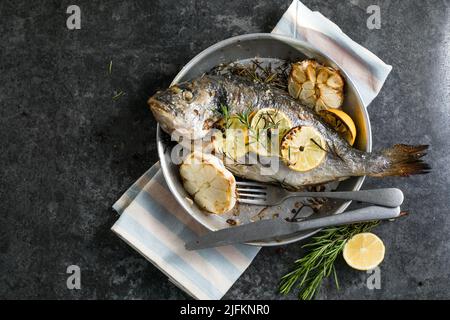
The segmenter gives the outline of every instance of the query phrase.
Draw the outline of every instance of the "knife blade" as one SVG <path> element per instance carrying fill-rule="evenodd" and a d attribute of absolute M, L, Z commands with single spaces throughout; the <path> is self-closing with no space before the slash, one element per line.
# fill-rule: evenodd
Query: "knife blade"
<path fill-rule="evenodd" d="M 263 240 L 291 234 L 295 232 L 303 231 L 332 226 L 336 226 L 374 220 L 382 220 L 395 218 L 400 215 L 400 207 L 392 208 L 377 206 L 367 207 L 325 217 L 308 219 L 300 222 L 289 222 L 283 219 L 268 219 L 228 228 L 208 233 L 189 242 L 184 246 L 188 250 L 195 250 L 213 247 L 223 246 L 232 244 Z"/>

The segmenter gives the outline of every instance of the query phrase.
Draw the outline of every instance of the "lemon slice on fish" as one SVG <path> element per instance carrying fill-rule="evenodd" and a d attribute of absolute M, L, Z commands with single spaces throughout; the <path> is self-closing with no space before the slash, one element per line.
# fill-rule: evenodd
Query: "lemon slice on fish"
<path fill-rule="evenodd" d="M 249 139 L 247 126 L 236 116 L 233 115 L 229 118 L 220 120 L 215 126 L 217 130 L 213 133 L 213 142 L 214 148 L 216 152 L 222 153 L 226 156 L 234 160 L 237 160 L 243 157 L 248 151 L 248 143 Z"/>
<path fill-rule="evenodd" d="M 324 159 L 326 155 L 326 144 L 320 133 L 312 127 L 306 126 L 299 126 L 293 128 L 285 134 L 282 140 L 280 149 L 281 157 L 288 167 L 293 170 L 303 172 L 311 170 L 320 165 L 320 164 Z"/>
<path fill-rule="evenodd" d="M 326 123 L 332 128 L 351 145 L 353 145 L 355 141 L 356 137 L 356 128 L 355 124 L 350 116 L 343 111 L 338 109 L 330 109 L 326 110 L 319 111 L 319 114 Z"/>
<path fill-rule="evenodd" d="M 286 114 L 276 109 L 270 108 L 262 108 L 251 116 L 249 135 L 249 148 L 251 151 L 263 156 L 279 156 L 279 148 L 281 140 L 286 132 L 292 127 L 291 121 Z"/>
<path fill-rule="evenodd" d="M 385 247 L 381 239 L 373 233 L 360 233 L 353 236 L 345 245 L 343 251 L 343 256 L 348 265 L 357 270 L 369 270 L 373 269 L 381 263 L 384 258 L 385 251 Z"/>

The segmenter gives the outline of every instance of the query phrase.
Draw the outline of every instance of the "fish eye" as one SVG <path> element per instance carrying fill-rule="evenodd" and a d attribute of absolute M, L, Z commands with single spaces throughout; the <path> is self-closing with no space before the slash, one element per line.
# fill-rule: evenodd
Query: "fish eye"
<path fill-rule="evenodd" d="M 191 91 L 185 90 L 184 89 L 182 96 L 183 94 L 183 99 L 187 101 L 191 101 L 193 97 L 193 95 Z"/>
<path fill-rule="evenodd" d="M 169 88 L 173 93 L 177 94 L 183 91 L 182 90 L 182 89 L 177 86 L 173 86 Z"/>

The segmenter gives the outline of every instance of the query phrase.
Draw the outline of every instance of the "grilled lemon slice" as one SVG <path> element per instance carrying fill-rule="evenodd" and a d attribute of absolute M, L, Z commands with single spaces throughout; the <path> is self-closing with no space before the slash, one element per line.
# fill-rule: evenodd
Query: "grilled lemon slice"
<path fill-rule="evenodd" d="M 248 145 L 249 139 L 247 126 L 241 122 L 237 116 L 231 116 L 228 120 L 222 119 L 215 125 L 217 129 L 213 135 L 213 143 L 215 151 L 222 153 L 227 157 L 236 160 L 243 157 L 249 150 Z"/>
<path fill-rule="evenodd" d="M 279 150 L 280 142 L 284 135 L 292 126 L 291 120 L 287 116 L 286 114 L 276 109 L 270 108 L 259 109 L 254 115 L 253 113 L 250 124 L 249 139 L 249 149 L 258 154 L 264 156 L 279 156 Z"/>
<path fill-rule="evenodd" d="M 326 155 L 326 145 L 324 139 L 317 130 L 312 127 L 306 126 L 299 126 L 293 128 L 285 134 L 282 140 L 280 150 L 282 159 L 290 169 L 302 172 L 308 171 L 320 165 Z"/>
<path fill-rule="evenodd" d="M 356 137 L 356 128 L 355 124 L 350 116 L 341 110 L 335 109 L 330 109 L 324 110 L 319 111 L 319 114 L 328 125 L 338 132 L 340 136 L 344 138 L 350 145 L 354 144 Z"/>
<path fill-rule="evenodd" d="M 234 206 L 236 202 L 236 182 L 234 176 L 227 170 L 219 159 L 210 154 L 205 154 L 198 152 L 193 152 L 186 157 L 180 167 L 180 174 L 185 190 L 192 196 L 194 201 L 198 206 L 211 213 L 220 214 L 230 211 Z"/>
<path fill-rule="evenodd" d="M 355 235 L 344 245 L 343 256 L 348 265 L 357 270 L 371 270 L 380 264 L 384 258 L 385 248 L 381 239 L 373 233 L 361 233 Z"/>

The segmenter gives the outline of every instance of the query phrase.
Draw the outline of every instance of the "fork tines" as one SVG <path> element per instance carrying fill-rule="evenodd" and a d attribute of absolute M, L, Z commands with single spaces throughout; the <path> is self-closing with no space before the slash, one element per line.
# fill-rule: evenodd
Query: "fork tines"
<path fill-rule="evenodd" d="M 267 196 L 267 186 L 263 184 L 252 182 L 248 182 L 238 181 L 236 182 L 237 188 L 238 198 L 240 202 L 245 203 L 252 204 L 256 204 L 266 200 Z"/>

